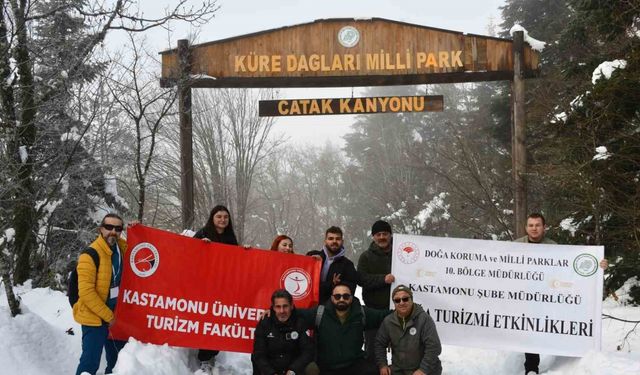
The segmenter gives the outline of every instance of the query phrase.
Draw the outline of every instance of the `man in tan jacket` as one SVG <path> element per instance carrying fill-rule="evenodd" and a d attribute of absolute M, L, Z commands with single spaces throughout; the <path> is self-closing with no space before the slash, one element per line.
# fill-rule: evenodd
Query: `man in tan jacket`
<path fill-rule="evenodd" d="M 118 215 L 110 213 L 103 218 L 98 229 L 98 237 L 88 248 L 80 254 L 77 265 L 78 283 L 78 300 L 73 306 L 74 319 L 82 325 L 82 352 L 76 374 L 88 373 L 95 375 L 99 367 L 103 347 L 105 351 L 107 363 L 105 374 L 110 374 L 116 362 L 119 350 L 124 346 L 125 342 L 109 339 L 109 327 L 114 321 L 114 311 L 119 291 L 119 286 L 122 273 L 124 254 L 127 248 L 126 241 L 121 238 L 124 222 Z M 95 262 L 94 258 L 97 253 L 99 262 Z"/>

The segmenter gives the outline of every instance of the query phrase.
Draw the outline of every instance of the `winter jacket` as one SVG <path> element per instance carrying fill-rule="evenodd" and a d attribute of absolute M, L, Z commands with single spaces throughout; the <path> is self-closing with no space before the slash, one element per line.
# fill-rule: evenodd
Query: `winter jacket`
<path fill-rule="evenodd" d="M 360 301 L 354 297 L 345 322 L 341 323 L 331 302 L 326 303 L 319 326 L 315 328 L 317 355 L 316 361 L 320 369 L 324 371 L 338 369 L 350 366 L 357 360 L 365 357 L 365 353 L 362 348 L 364 342 L 363 333 L 365 329 L 371 329 L 379 327 L 386 315 L 391 314 L 391 310 L 382 310 L 372 309 L 365 306 L 361 307 Z M 314 326 L 318 307 L 310 309 L 299 309 L 300 314 L 310 326 Z M 365 325 L 363 325 L 363 310 L 365 315 Z"/>
<path fill-rule="evenodd" d="M 399 317 L 395 312 L 385 318 L 377 334 L 375 342 L 375 358 L 379 367 L 386 366 L 387 362 L 386 348 L 390 346 L 392 350 L 392 374 L 412 374 L 415 370 L 420 369 L 428 375 L 440 375 L 442 371 L 441 363 L 438 357 L 441 352 L 441 345 L 433 319 L 427 314 L 419 304 L 414 304 L 413 310 L 410 316 L 404 319 Z"/>
<path fill-rule="evenodd" d="M 359 282 L 359 276 L 352 261 L 344 256 L 340 256 L 335 258 L 329 269 L 327 276 L 325 280 L 320 280 L 320 289 L 319 304 L 323 304 L 328 301 L 333 289 L 333 276 L 336 274 L 340 274 L 341 283 L 349 286 L 353 294 L 355 293 L 356 287 Z M 321 255 L 323 266 L 327 258 L 325 252 L 321 250 L 319 251 L 311 251 L 306 254 L 309 255 Z"/>
<path fill-rule="evenodd" d="M 79 298 L 73 307 L 73 314 L 75 321 L 82 325 L 91 326 L 100 326 L 105 322 L 110 322 L 113 318 L 113 311 L 105 304 L 109 296 L 112 277 L 112 251 L 106 240 L 101 236 L 100 236 L 89 246 L 98 252 L 100 261 L 98 270 L 93 260 L 89 254 L 84 253 L 79 256 L 77 267 L 78 279 L 78 292 Z M 127 246 L 125 239 L 118 239 L 118 244 L 124 263 Z"/>
<path fill-rule="evenodd" d="M 530 243 L 549 244 L 556 244 L 558 243 L 554 241 L 545 237 L 544 236 L 540 242 L 533 242 L 529 241 L 528 236 L 529 235 L 527 235 L 514 240 L 514 242 Z"/>
<path fill-rule="evenodd" d="M 392 250 L 386 252 L 372 241 L 368 250 L 362 253 L 358 261 L 358 265 L 357 270 L 360 276 L 360 284 L 363 288 L 362 295 L 364 302 L 367 306 L 379 309 L 388 309 L 390 300 L 390 284 L 385 283 L 385 276 L 391 273 Z"/>
<path fill-rule="evenodd" d="M 270 317 L 264 319 L 259 322 L 254 334 L 254 349 L 251 357 L 254 365 L 258 370 L 258 374 L 271 375 L 276 373 L 282 374 L 288 370 L 291 370 L 298 374 L 303 374 L 306 366 L 313 360 L 315 353 L 315 347 L 313 341 L 307 334 L 307 325 L 303 319 L 299 318 L 295 308 L 287 322 L 280 322 L 272 308 Z"/>
<path fill-rule="evenodd" d="M 216 233 L 211 234 L 207 234 L 206 228 L 202 228 L 194 234 L 193 238 L 200 239 L 206 238 L 213 242 L 226 244 L 231 245 L 238 245 L 238 242 L 233 232 L 230 233 L 226 232 L 222 234 Z"/>

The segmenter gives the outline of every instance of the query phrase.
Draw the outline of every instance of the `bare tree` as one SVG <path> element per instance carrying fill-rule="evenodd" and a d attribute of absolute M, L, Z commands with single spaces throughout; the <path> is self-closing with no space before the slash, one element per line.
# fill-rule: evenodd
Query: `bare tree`
<path fill-rule="evenodd" d="M 345 182 L 342 177 L 345 173 L 346 163 L 339 149 L 328 145 L 324 147 L 294 147 L 286 145 L 277 150 L 268 160 L 260 172 L 255 190 L 256 197 L 252 213 L 246 222 L 251 232 L 261 244 L 268 245 L 277 234 L 286 234 L 293 238 L 297 253 L 302 253 L 320 246 L 324 229 L 334 224 L 346 228 L 345 208 Z M 346 240 L 352 241 L 354 237 L 350 232 Z"/>
<path fill-rule="evenodd" d="M 222 109 L 225 116 L 220 124 L 229 136 L 229 142 L 233 159 L 235 190 L 236 233 L 240 242 L 245 240 L 245 223 L 248 210 L 249 195 L 256 169 L 262 160 L 272 152 L 277 142 L 268 140 L 268 136 L 273 125 L 273 118 L 258 118 L 258 99 L 270 99 L 273 95 L 273 91 L 261 90 L 256 93 L 246 90 L 222 90 L 220 94 L 222 101 Z"/>
<path fill-rule="evenodd" d="M 117 62 L 120 74 L 110 79 L 108 84 L 112 95 L 118 106 L 123 112 L 127 122 L 132 124 L 135 128 L 132 145 L 134 162 L 133 166 L 136 186 L 135 200 L 137 207 L 137 221 L 143 221 L 145 212 L 146 196 L 149 185 L 154 183 L 149 180 L 152 163 L 157 157 L 158 137 L 162 125 L 172 118 L 175 110 L 174 106 L 177 96 L 176 90 L 166 89 L 161 89 L 158 84 L 158 77 L 148 71 L 158 68 L 159 64 L 144 47 L 144 41 L 139 41 L 134 33 L 128 32 L 131 56 L 129 62 Z"/>
<path fill-rule="evenodd" d="M 0 134 L 6 146 L 2 164 L 7 170 L 8 179 L 11 189 L 1 198 L 12 202 L 2 222 L 11 221 L 11 226 L 15 231 L 15 237 L 10 247 L 16 259 L 13 277 L 16 283 L 22 283 L 29 277 L 31 269 L 31 256 L 38 245 L 36 235 L 45 201 L 50 200 L 63 185 L 63 178 L 57 178 L 58 184 L 41 184 L 42 192 L 34 175 L 36 167 L 49 166 L 47 162 L 35 163 L 47 157 L 38 153 L 44 149 L 37 143 L 43 141 L 40 134 L 44 125 L 50 121 L 51 113 L 62 113 L 63 103 L 69 96 L 68 89 L 76 85 L 92 81 L 96 75 L 88 67 L 99 68 L 100 62 L 92 60 L 93 55 L 110 30 L 123 30 L 139 32 L 163 25 L 172 20 L 181 20 L 197 24 L 207 22 L 217 9 L 215 1 L 207 0 L 198 7 L 189 6 L 187 0 L 181 0 L 163 16 L 156 18 L 145 17 L 136 10 L 134 0 L 118 0 L 108 4 L 101 1 L 56 1 L 32 3 L 26 0 L 2 0 L 0 21 L 0 79 L 3 83 L 0 87 Z M 47 33 L 38 34 L 43 28 L 56 23 L 59 18 L 73 21 L 75 25 L 81 24 L 84 28 L 74 27 L 78 34 L 74 36 L 61 34 L 58 40 L 47 40 Z"/>
<path fill-rule="evenodd" d="M 224 204 L 230 208 L 234 221 L 234 228 L 239 241 L 245 241 L 246 234 L 244 229 L 248 214 L 251 210 L 251 195 L 253 191 L 253 180 L 263 166 L 264 159 L 282 142 L 268 138 L 274 123 L 272 119 L 258 117 L 257 103 L 261 99 L 273 96 L 273 90 L 223 89 L 215 90 L 197 90 L 194 96 L 193 115 L 195 202 L 195 217 L 206 218 L 211 207 L 217 204 Z M 167 194 L 173 197 L 168 200 L 178 201 L 179 193 L 179 181 L 174 177 L 179 176 L 178 166 L 179 148 L 176 135 L 177 129 L 167 128 L 166 143 L 173 147 L 163 167 Z"/>

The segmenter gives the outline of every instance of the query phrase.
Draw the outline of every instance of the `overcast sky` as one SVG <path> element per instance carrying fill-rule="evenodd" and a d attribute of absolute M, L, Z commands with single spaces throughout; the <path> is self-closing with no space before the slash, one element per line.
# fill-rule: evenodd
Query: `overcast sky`
<path fill-rule="evenodd" d="M 286 26 L 309 22 L 319 19 L 334 18 L 351 18 L 376 17 L 474 34 L 488 35 L 487 27 L 492 17 L 494 23 L 500 23 L 500 13 L 498 7 L 504 4 L 504 0 L 450 0 L 446 1 L 418 0 L 325 0 L 321 1 L 303 0 L 217 0 L 220 8 L 215 17 L 206 25 L 197 30 L 183 24 L 173 23 L 170 31 L 159 29 L 147 34 L 151 47 L 160 51 L 176 47 L 176 40 L 186 38 L 193 33 L 197 35 L 196 44 Z M 354 119 L 350 116 L 313 116 L 278 118 L 274 130 L 279 135 L 289 138 L 296 143 L 322 145 L 328 141 L 343 145 L 339 138 L 349 130 L 349 125 Z M 351 96 L 352 88 L 291 90 L 281 90 L 280 98 L 314 98 Z M 168 0 L 140 0 L 140 5 L 146 16 L 158 15 L 166 5 L 176 2 Z M 198 4 L 198 0 L 191 3 Z"/>

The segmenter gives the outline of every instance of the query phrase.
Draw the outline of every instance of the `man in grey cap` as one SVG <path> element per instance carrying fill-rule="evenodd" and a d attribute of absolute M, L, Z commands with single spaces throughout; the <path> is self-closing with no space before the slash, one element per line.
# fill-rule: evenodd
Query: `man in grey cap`
<path fill-rule="evenodd" d="M 375 358 L 381 375 L 441 375 L 442 367 L 439 358 L 441 351 L 441 346 L 434 321 L 423 309 L 421 305 L 413 303 L 413 295 L 411 289 L 404 285 L 399 285 L 393 290 L 392 299 L 395 306 L 395 311 L 386 317 L 379 329 L 375 343 Z M 390 346 L 392 351 L 392 365 L 388 366 L 386 349 Z"/>
<path fill-rule="evenodd" d="M 363 289 L 362 296 L 366 306 L 376 309 L 389 309 L 390 286 L 395 280 L 394 276 L 391 272 L 392 248 L 392 230 L 391 226 L 387 221 L 379 220 L 372 225 L 371 231 L 372 241 L 368 248 L 360 257 L 358 261 L 357 270 L 360 275 L 360 284 Z M 375 361 L 373 347 L 377 329 L 373 329 L 365 331 L 365 349 L 368 360 Z"/>

